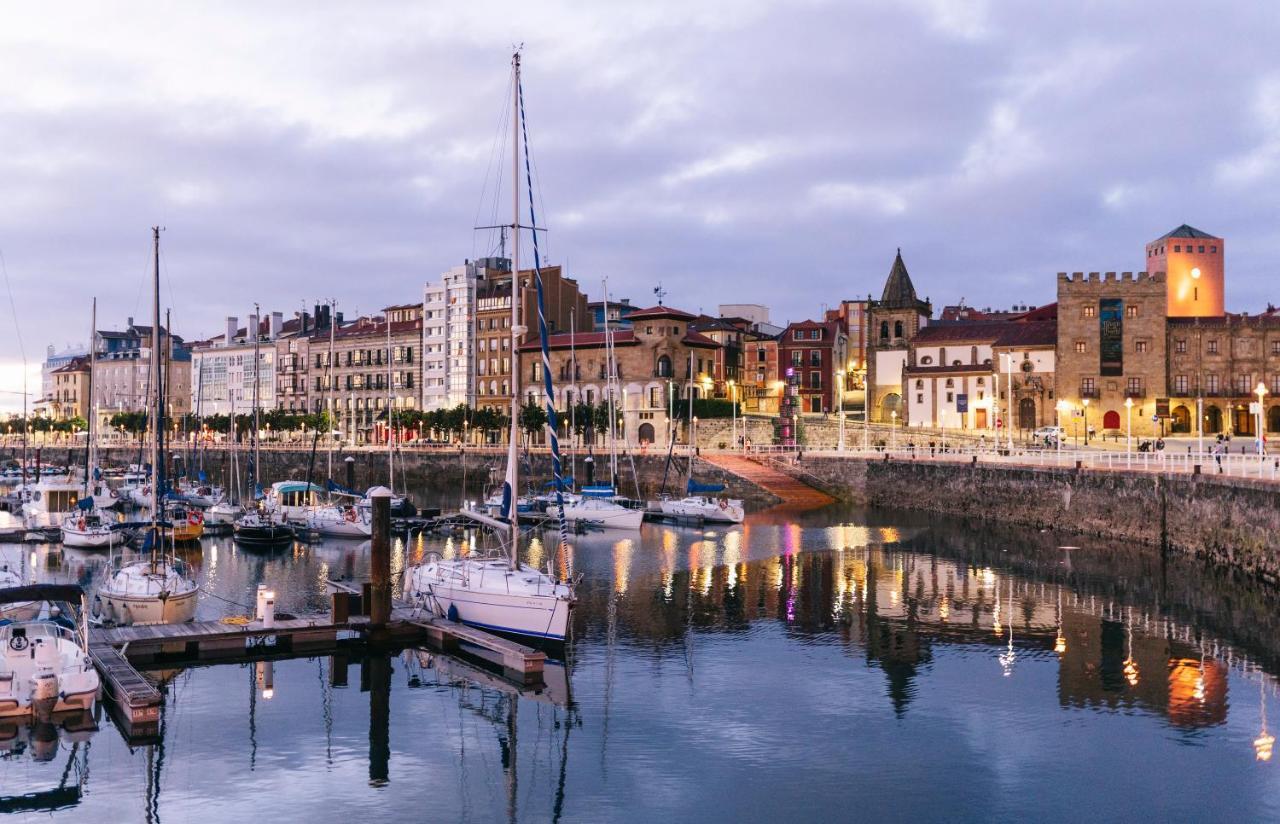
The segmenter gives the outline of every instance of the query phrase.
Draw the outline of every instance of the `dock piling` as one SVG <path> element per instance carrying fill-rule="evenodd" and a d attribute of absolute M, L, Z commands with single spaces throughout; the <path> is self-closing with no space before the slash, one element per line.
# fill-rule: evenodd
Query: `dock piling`
<path fill-rule="evenodd" d="M 376 494 L 371 497 L 372 509 L 372 533 L 370 562 L 371 568 L 371 602 L 369 606 L 370 623 L 372 627 L 383 628 L 391 618 L 390 554 L 391 542 L 390 494 Z"/>

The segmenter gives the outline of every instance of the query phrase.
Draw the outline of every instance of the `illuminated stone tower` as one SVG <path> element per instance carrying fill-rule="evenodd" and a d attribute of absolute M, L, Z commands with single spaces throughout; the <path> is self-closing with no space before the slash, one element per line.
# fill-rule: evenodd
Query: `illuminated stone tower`
<path fill-rule="evenodd" d="M 1220 317 L 1224 315 L 1224 240 L 1184 224 L 1146 245 L 1145 269 L 1150 272 L 1166 272 L 1168 288 L 1167 313 L 1168 317 Z"/>

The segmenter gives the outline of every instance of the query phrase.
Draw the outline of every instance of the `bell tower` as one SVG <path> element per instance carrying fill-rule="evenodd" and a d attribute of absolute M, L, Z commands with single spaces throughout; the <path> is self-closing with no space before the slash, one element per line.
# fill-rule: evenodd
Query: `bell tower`
<path fill-rule="evenodd" d="M 1168 286 L 1167 317 L 1220 317 L 1224 315 L 1225 280 L 1223 239 L 1184 224 L 1146 245 L 1145 270 L 1151 272 L 1166 272 Z"/>

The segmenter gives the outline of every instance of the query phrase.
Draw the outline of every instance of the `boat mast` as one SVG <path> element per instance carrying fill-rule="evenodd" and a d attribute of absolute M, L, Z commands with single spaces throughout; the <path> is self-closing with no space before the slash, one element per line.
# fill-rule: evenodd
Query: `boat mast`
<path fill-rule="evenodd" d="M 387 439 L 389 482 L 388 487 L 394 496 L 394 420 L 393 416 L 392 361 L 391 312 L 387 309 L 384 313 L 386 325 L 387 351 Z"/>
<path fill-rule="evenodd" d="M 160 432 L 163 426 L 162 404 L 159 317 L 159 226 L 154 226 L 153 230 L 153 303 L 151 353 L 151 382 L 153 389 L 153 408 L 151 417 L 150 456 L 152 471 L 152 521 L 151 564 L 154 573 L 156 557 L 156 547 L 160 540 L 159 526 L 161 494 L 160 489 L 163 479 L 160 463 Z"/>
<path fill-rule="evenodd" d="M 260 484 L 259 479 L 260 468 L 259 415 L 260 397 L 259 393 L 260 371 L 260 337 L 259 333 L 260 321 L 260 304 L 254 303 L 254 311 L 253 327 L 250 331 L 254 341 L 253 401 L 253 420 L 254 430 L 252 435 L 253 453 L 253 468 L 252 479 L 253 485 L 250 491 L 253 500 L 257 502 L 257 489 Z"/>
<path fill-rule="evenodd" d="M 693 477 L 693 467 L 696 445 L 694 441 L 693 399 L 694 374 L 693 369 L 693 349 L 689 348 L 689 364 L 688 371 L 689 375 L 688 388 L 688 408 L 687 429 L 689 441 L 688 474 L 688 480 L 691 484 Z M 688 483 L 685 492 L 688 494 Z"/>
<path fill-rule="evenodd" d="M 614 396 L 616 367 L 614 361 L 612 342 L 613 338 L 609 326 L 607 277 L 602 282 L 604 315 L 605 321 L 605 351 L 607 376 L 606 381 L 609 420 L 610 486 L 617 495 L 617 463 L 616 440 L 617 436 L 615 402 Z"/>
<path fill-rule="evenodd" d="M 520 311 L 520 270 L 519 266 L 520 224 L 519 220 L 520 200 L 519 166 L 520 126 L 519 98 L 520 90 L 520 54 L 517 50 L 512 57 L 513 74 L 512 89 L 512 215 L 511 308 L 510 328 L 511 332 L 511 413 L 508 453 L 507 480 L 510 503 L 509 519 L 510 527 L 510 562 L 513 569 L 518 568 L 517 538 L 518 534 L 518 436 L 520 425 L 520 388 L 519 347 L 521 342 Z"/>
<path fill-rule="evenodd" d="M 96 432 L 96 405 L 94 395 L 94 375 L 96 360 L 96 349 L 95 345 L 96 331 L 96 297 L 92 300 L 90 347 L 90 359 L 87 386 L 89 419 L 86 452 L 85 497 L 90 495 L 91 477 L 92 468 L 97 465 L 95 436 Z"/>
<path fill-rule="evenodd" d="M 577 381 L 574 308 L 570 307 L 570 361 L 569 365 L 570 373 L 568 383 L 573 388 L 571 393 L 566 393 L 570 421 L 569 436 L 571 447 L 575 445 L 576 429 L 576 409 Z M 576 448 L 571 448 L 571 454 L 571 477 L 577 485 L 576 466 Z"/>
<path fill-rule="evenodd" d="M 328 444 L 328 477 L 332 482 L 333 474 L 332 464 L 333 452 L 333 440 L 331 434 L 335 426 L 332 397 L 333 391 L 333 369 L 335 338 L 335 327 L 333 318 L 336 310 L 336 300 L 330 299 L 330 312 L 328 313 L 329 337 L 328 359 L 326 371 L 326 379 L 324 411 L 327 419 L 325 437 Z"/>

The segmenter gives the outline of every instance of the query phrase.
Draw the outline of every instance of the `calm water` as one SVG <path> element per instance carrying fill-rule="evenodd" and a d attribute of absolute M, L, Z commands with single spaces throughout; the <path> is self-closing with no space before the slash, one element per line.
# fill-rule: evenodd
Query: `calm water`
<path fill-rule="evenodd" d="M 87 743 L 17 740 L 0 765 L 0 791 L 8 798 L 60 789 L 60 810 L 15 812 L 17 821 L 466 821 L 1119 820 L 1280 820 L 1280 760 L 1258 761 L 1254 741 L 1280 722 L 1275 673 L 1280 640 L 1275 594 L 1188 565 L 1115 546 L 1089 546 L 1039 533 L 975 531 L 914 516 L 835 509 L 805 515 L 795 523 L 761 517 L 741 528 L 705 531 L 647 526 L 638 536 L 596 535 L 576 539 L 572 563 L 584 575 L 573 643 L 564 666 L 550 668 L 548 694 L 519 696 L 481 676 L 474 681 L 447 660 L 415 653 L 375 660 L 306 659 L 156 672 L 166 694 L 162 743 L 130 749 L 105 713 Z M 368 545 L 337 541 L 270 558 L 242 552 L 221 537 L 189 555 L 204 580 L 201 618 L 244 613 L 260 580 L 276 589 L 281 610 L 324 609 L 326 577 L 366 571 Z M 101 555 L 7 545 L 1 551 L 36 579 L 93 580 Z M 395 566 L 429 549 L 455 550 L 429 541 L 396 548 Z M 56 800 L 45 794 L 11 807 L 36 807 Z"/>

